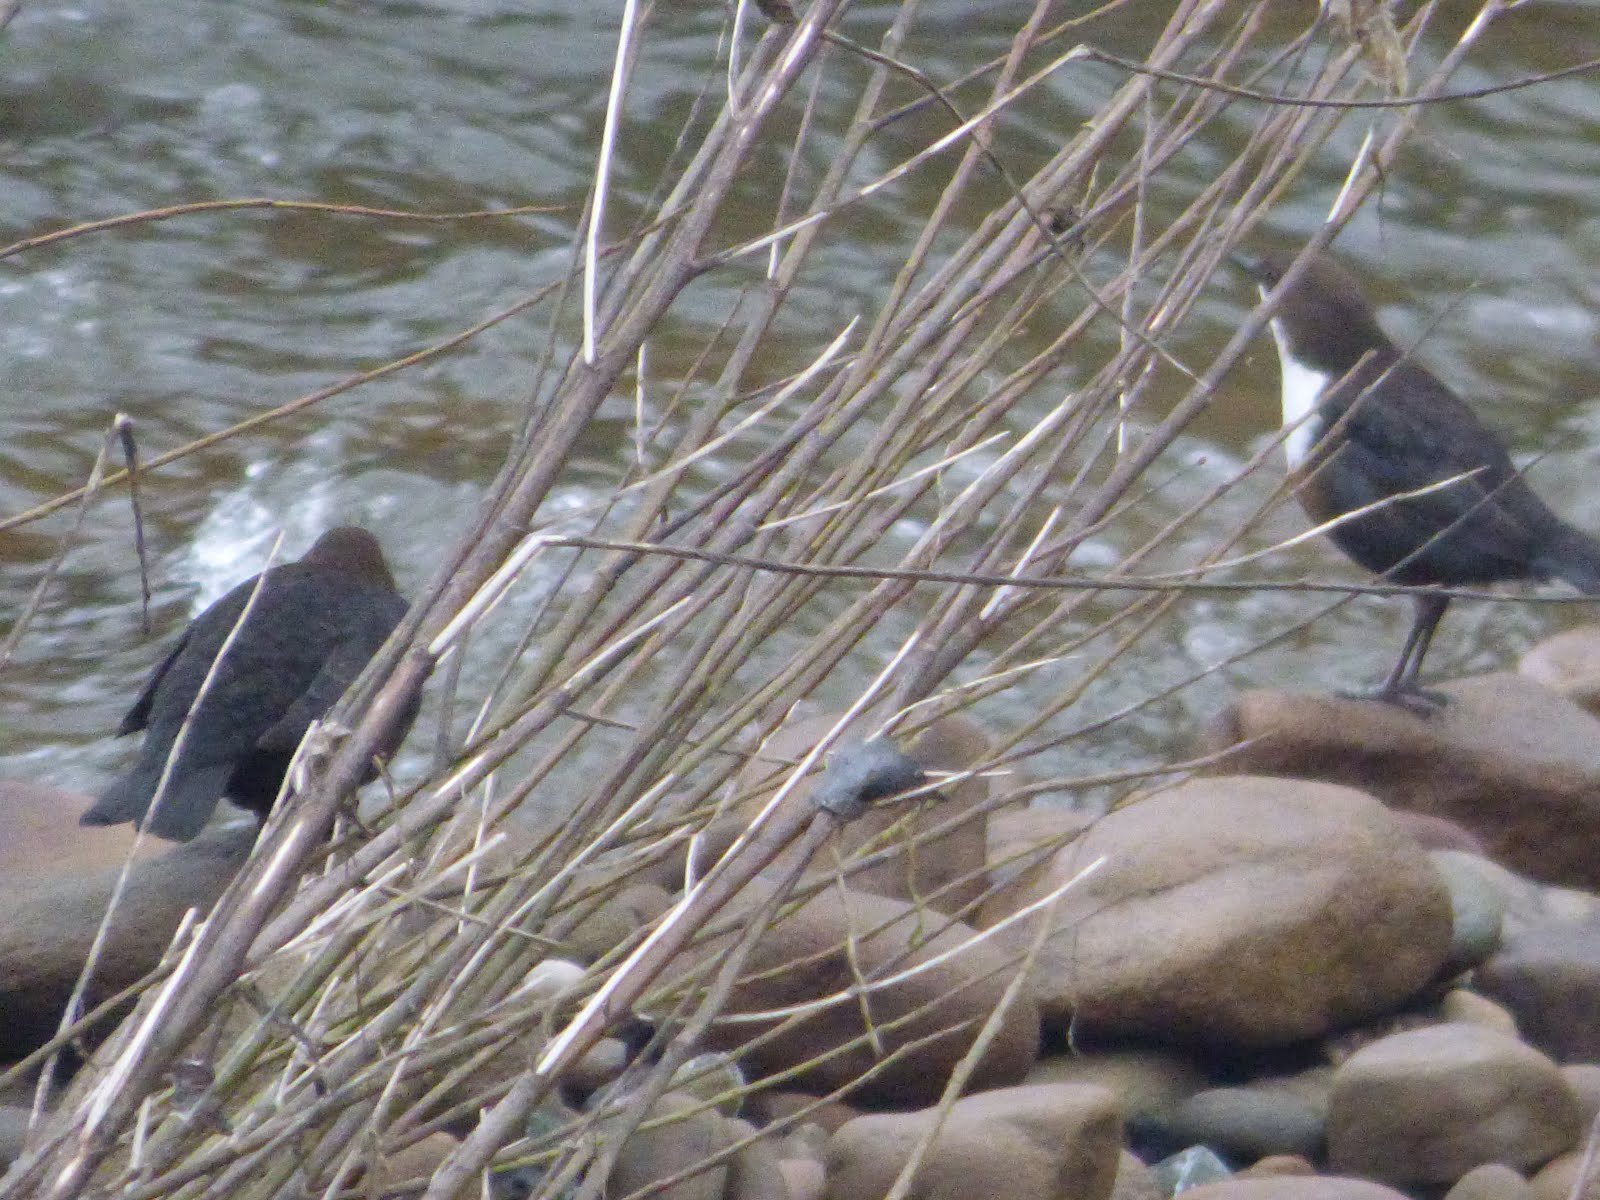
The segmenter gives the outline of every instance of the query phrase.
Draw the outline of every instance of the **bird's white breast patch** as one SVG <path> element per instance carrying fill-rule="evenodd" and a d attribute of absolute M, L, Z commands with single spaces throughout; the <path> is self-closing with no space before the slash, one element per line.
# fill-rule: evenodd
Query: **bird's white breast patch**
<path fill-rule="evenodd" d="M 1274 318 L 1270 327 L 1279 353 L 1281 379 L 1283 423 L 1288 432 L 1285 442 L 1286 454 L 1290 468 L 1298 467 L 1308 455 L 1316 439 L 1318 423 L 1313 413 L 1324 391 L 1334 380 L 1332 376 L 1307 366 L 1294 356 L 1281 329 L 1280 322 Z"/>

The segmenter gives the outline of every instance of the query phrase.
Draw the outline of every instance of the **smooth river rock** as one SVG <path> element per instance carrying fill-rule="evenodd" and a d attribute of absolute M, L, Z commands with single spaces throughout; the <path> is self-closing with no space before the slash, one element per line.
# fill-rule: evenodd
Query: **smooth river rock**
<path fill-rule="evenodd" d="M 1549 922 L 1523 930 L 1508 940 L 1498 953 L 1481 966 L 1475 977 L 1474 988 L 1501 1003 L 1514 1014 L 1520 1031 L 1529 1042 L 1562 1062 L 1600 1062 L 1600 919 L 1591 918 L 1574 921 Z"/>
<path fill-rule="evenodd" d="M 1407 1000 L 1432 979 L 1449 952 L 1452 930 L 1450 896 L 1426 854 L 1373 798 L 1343 787 L 1258 777 L 1227 777 L 1193 781 L 1126 802 L 1053 857 L 1050 869 L 997 896 L 979 915 L 987 925 L 1054 891 L 1098 859 L 1102 865 L 1061 894 L 1034 978 L 1046 1020 L 1077 1038 L 1127 1037 L 1228 1048 L 1266 1048 L 1308 1039 L 1383 1012 Z M 1046 913 L 1042 910 L 1001 935 L 1023 949 Z"/>
<path fill-rule="evenodd" d="M 1575 1200 L 1600 1200 L 1600 1168 L 1593 1163 L 1585 1164 L 1585 1152 L 1580 1149 L 1563 1154 L 1547 1164 L 1528 1181 L 1533 1200 Z M 1584 1182 L 1578 1187 L 1580 1176 Z M 1586 1164 L 1590 1169 L 1584 1174 Z"/>
<path fill-rule="evenodd" d="M 956 1100 L 922 1161 L 911 1195 L 921 1200 L 972 1200 L 987 1196 L 1004 1200 L 1109 1200 L 1121 1161 L 1121 1111 L 1112 1093 L 1092 1086 L 1063 1084 L 1004 1088 Z M 862 1116 L 840 1128 L 829 1148 L 828 1200 L 882 1200 L 939 1114 L 931 1110 Z"/>
<path fill-rule="evenodd" d="M 1346 1060 L 1335 1073 L 1328 1119 L 1328 1157 L 1330 1168 L 1403 1186 L 1450 1185 L 1481 1164 L 1499 1162 L 1526 1171 L 1573 1147 L 1580 1135 L 1578 1099 L 1556 1066 L 1543 1054 L 1505 1034 L 1476 1025 L 1449 1023 L 1392 1035 L 1368 1045 Z"/>
<path fill-rule="evenodd" d="M 1218 771 L 1244 771 L 1319 780 L 1360 788 L 1393 807 L 1450 819 L 1473 833 L 1496 860 L 1541 881 L 1587 888 L 1600 887 L 1600 857 L 1590 850 L 1600 836 L 1600 720 L 1575 703 L 1522 674 L 1500 673 L 1440 684 L 1451 702 L 1427 717 L 1394 706 L 1331 696 L 1259 690 L 1242 693 L 1231 713 L 1212 731 L 1210 751 L 1236 747 L 1219 761 Z"/>
<path fill-rule="evenodd" d="M 1593 713 L 1600 713 L 1600 624 L 1589 623 L 1556 634 L 1546 639 L 1525 654 L 1518 664 L 1518 672 L 1559 693 Z"/>
<path fill-rule="evenodd" d="M 784 1085 L 820 1092 L 853 1087 L 848 1099 L 862 1104 L 916 1106 L 934 1102 L 1007 990 L 1018 969 L 1007 950 L 990 942 L 971 944 L 975 930 L 902 900 L 826 886 L 807 902 L 787 912 L 759 939 L 706 1042 L 716 1048 L 741 1051 L 740 1064 L 755 1079 L 798 1071 Z M 969 1083 L 971 1090 L 1019 1083 L 1039 1053 L 1039 1015 L 1032 992 L 1026 985 L 1008 1009 Z M 685 953 L 671 969 L 669 979 L 719 962 L 734 936 L 726 932 Z M 754 909 L 774 885 L 758 878 L 731 902 L 723 918 Z M 832 1004 L 790 1019 L 778 1011 L 833 996 Z M 881 980 L 903 976 L 862 996 L 848 994 L 863 981 Z"/>
<path fill-rule="evenodd" d="M 1238 1177 L 1194 1188 L 1182 1193 L 1184 1200 L 1406 1200 L 1403 1193 L 1368 1180 L 1326 1175 L 1277 1174 L 1277 1175 Z"/>
<path fill-rule="evenodd" d="M 90 950 L 117 883 L 120 866 L 85 872 L 20 880 L 9 889 L 0 917 L 0 1060 L 24 1056 L 52 1037 Z M 191 908 L 205 912 L 226 887 L 248 854 L 254 836 L 248 831 L 212 835 L 134 865 L 119 902 L 85 1001 L 89 1008 L 142 978 L 157 964 L 185 913 Z"/>
<path fill-rule="evenodd" d="M 1528 1182 L 1518 1171 L 1501 1163 L 1487 1163 L 1471 1169 L 1459 1179 L 1446 1194 L 1445 1200 L 1532 1200 L 1532 1191 Z"/>
<path fill-rule="evenodd" d="M 1326 1107 L 1285 1089 L 1248 1085 L 1208 1089 L 1197 1093 L 1177 1104 L 1162 1120 L 1168 1135 L 1183 1144 L 1205 1144 L 1235 1163 L 1252 1163 L 1270 1156 L 1317 1157 L 1321 1152 L 1326 1132 Z"/>
<path fill-rule="evenodd" d="M 92 796 L 31 782 L 0 779 L 0 882 L 9 885 L 25 879 L 81 874 L 121 865 L 131 852 L 137 859 L 155 858 L 170 849 L 170 843 L 148 836 L 137 843 L 133 827 L 83 827 L 78 818 L 93 802 Z"/>

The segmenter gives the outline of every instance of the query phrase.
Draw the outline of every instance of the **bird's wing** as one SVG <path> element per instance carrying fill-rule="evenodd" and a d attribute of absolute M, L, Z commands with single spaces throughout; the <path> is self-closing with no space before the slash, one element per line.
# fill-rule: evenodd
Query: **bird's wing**
<path fill-rule="evenodd" d="M 336 632 L 337 639 L 322 650 L 318 668 L 304 685 L 304 689 L 260 737 L 256 745 L 263 750 L 293 752 L 311 724 L 325 714 L 339 699 L 381 647 L 405 613 L 405 602 L 392 593 L 376 592 L 359 605 L 349 610 L 349 617 Z"/>
<path fill-rule="evenodd" d="M 1395 507 L 1408 523 L 1449 537 L 1472 552 L 1525 563 L 1532 539 L 1543 534 L 1553 516 L 1522 479 L 1501 443 L 1468 406 L 1429 373 L 1404 361 L 1389 364 L 1371 388 L 1348 388 L 1355 394 L 1331 407 L 1346 436 L 1336 451 L 1345 471 L 1330 473 L 1329 486 L 1340 492 L 1339 474 L 1347 476 L 1349 491 L 1338 496 L 1335 503 L 1346 509 L 1439 483 L 1435 489 L 1396 503 Z"/>
<path fill-rule="evenodd" d="M 190 631 L 187 627 L 162 660 L 150 673 L 139 695 L 120 723 L 116 732 L 119 737 L 143 730 L 147 728 L 156 695 L 166 674 L 190 642 Z"/>
<path fill-rule="evenodd" d="M 293 752 L 312 723 L 326 713 L 338 700 L 371 658 L 372 650 L 364 646 L 346 642 L 330 653 L 304 690 L 257 740 L 256 745 L 263 750 Z"/>
<path fill-rule="evenodd" d="M 198 770 L 174 771 L 147 830 L 160 837 L 183 841 L 193 840 L 208 822 L 225 787 L 232 765 L 223 762 Z M 162 764 L 159 760 L 147 767 L 144 762 L 115 782 L 80 818 L 80 824 L 91 826 L 112 825 L 143 820 L 150 809 L 160 777 Z"/>

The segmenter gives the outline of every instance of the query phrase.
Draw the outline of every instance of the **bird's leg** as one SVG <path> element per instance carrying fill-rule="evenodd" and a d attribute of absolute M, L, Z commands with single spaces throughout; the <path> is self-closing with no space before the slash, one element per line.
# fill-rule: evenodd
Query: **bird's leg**
<path fill-rule="evenodd" d="M 1434 593 L 1426 593 L 1415 597 L 1415 617 L 1396 665 L 1382 685 L 1375 691 L 1363 697 L 1395 705 L 1424 716 L 1430 715 L 1448 703 L 1448 696 L 1422 688 L 1419 679 L 1422 663 L 1436 631 L 1448 607 L 1450 597 Z"/>

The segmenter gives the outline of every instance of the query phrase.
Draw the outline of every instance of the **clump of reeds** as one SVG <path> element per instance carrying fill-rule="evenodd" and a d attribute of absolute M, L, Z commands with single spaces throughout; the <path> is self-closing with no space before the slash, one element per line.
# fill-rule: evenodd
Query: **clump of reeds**
<path fill-rule="evenodd" d="M 921 14 L 910 0 L 875 47 L 848 41 L 841 0 L 735 6 L 717 79 L 688 120 L 653 209 L 628 224 L 608 192 L 612 138 L 599 151 L 590 206 L 576 225 L 570 272 L 539 298 L 551 313 L 540 379 L 499 476 L 393 642 L 307 750 L 293 799 L 209 919 L 184 931 L 139 1006 L 45 1124 L 5 1195 L 182 1200 L 367 1195 L 385 1158 L 439 1128 L 471 1131 L 433 1178 L 384 1183 L 385 1194 L 475 1195 L 491 1162 L 544 1165 L 544 1194 L 601 1195 L 606 1157 L 717 1012 L 727 977 L 660 992 L 641 928 L 560 987 L 534 972 L 589 914 L 653 864 L 670 864 L 747 782 L 750 759 L 796 704 L 811 699 L 854 714 L 837 736 L 905 735 L 1046 671 L 1058 684 L 975 765 L 1006 798 L 1129 784 L 1148 771 L 1074 768 L 1074 748 L 1158 695 L 1093 712 L 1082 701 L 1133 646 L 1237 553 L 1226 541 L 1171 561 L 1195 511 L 1223 500 L 1237 480 L 1215 486 L 1179 521 L 1132 536 L 1114 569 L 1076 571 L 1070 557 L 1088 539 L 1132 528 L 1163 451 L 1207 405 L 1262 323 L 1254 318 L 1207 364 L 1184 362 L 1171 349 L 1194 297 L 1345 119 L 1369 126 L 1323 240 L 1372 193 L 1419 112 L 1404 105 L 1355 113 L 1334 102 L 1385 99 L 1371 72 L 1397 87 L 1393 55 L 1433 9 L 1387 41 L 1383 14 L 1269 33 L 1270 6 L 1185 0 L 1135 63 L 1093 49 L 1098 12 L 1061 20 L 1045 2 L 1021 20 L 1008 53 L 946 92 L 901 53 Z M 853 216 L 910 173 L 938 181 L 937 198 L 894 256 L 905 265 L 860 309 L 796 328 L 790 298 L 850 236 Z M 624 1011 L 590 1003 L 597 996 L 651 998 L 670 1043 L 613 1109 L 526 1137 L 574 1051 Z M 450 695 L 439 762 L 376 820 L 325 841 L 374 748 L 423 684 Z M 640 395 L 635 455 L 617 468 L 614 503 L 556 524 L 544 509 L 602 404 Z M 1009 153 L 1007 126 L 1052 80 L 1084 71 L 1115 84 L 1093 122 L 1058 130 L 1059 149 L 1036 162 Z M 687 291 L 706 276 L 739 280 L 739 298 L 681 379 L 651 375 L 650 339 Z M 1221 114 L 1247 114 L 1251 132 L 1205 186 L 1178 196 L 1167 168 Z M 470 695 L 452 665 L 492 632 L 520 648 L 489 691 Z M 654 27 L 629 4 L 610 105 L 615 130 Z M 497 600 L 531 567 L 556 564 L 558 583 L 536 617 Z M 1434 94 L 1502 4 L 1494 3 L 1413 95 Z M 717 925 L 717 907 L 692 890 L 674 929 L 687 939 Z M 734 191 L 767 207 L 762 233 L 732 233 L 726 206 Z M 914 122 L 924 140 L 877 167 L 881 132 Z M 842 82 L 858 99 L 842 121 L 817 100 L 819 87 Z M 805 356 L 776 377 L 766 368 L 778 336 Z M 1044 322 L 1057 331 L 1026 359 L 1006 352 Z M 977 197 L 994 198 L 974 229 L 952 216 Z M 764 849 L 741 845 L 724 873 L 754 868 Z M 545 818 L 533 835 L 515 824 L 525 803 Z"/>

